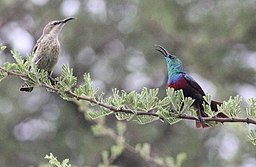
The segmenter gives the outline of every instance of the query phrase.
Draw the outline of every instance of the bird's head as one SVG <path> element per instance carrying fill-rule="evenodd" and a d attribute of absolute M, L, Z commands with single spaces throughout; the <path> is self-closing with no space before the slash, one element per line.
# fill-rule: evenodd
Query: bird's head
<path fill-rule="evenodd" d="M 181 60 L 174 55 L 170 54 L 165 48 L 159 45 L 156 45 L 157 48 L 155 49 L 158 51 L 165 57 L 167 64 L 169 74 L 177 72 L 179 72 L 183 71 L 182 63 Z"/>
<path fill-rule="evenodd" d="M 66 23 L 71 20 L 75 19 L 77 19 L 73 17 L 69 17 L 67 18 L 66 18 L 62 20 L 55 20 L 50 22 L 44 27 L 43 32 L 44 35 L 48 34 L 57 35 L 58 35 L 58 34 L 62 29 L 65 24 Z"/>

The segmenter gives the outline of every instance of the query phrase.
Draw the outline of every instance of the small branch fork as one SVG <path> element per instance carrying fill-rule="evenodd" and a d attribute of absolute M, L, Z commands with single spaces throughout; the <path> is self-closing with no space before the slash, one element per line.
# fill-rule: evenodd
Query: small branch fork
<path fill-rule="evenodd" d="M 165 120 L 166 118 L 161 117 L 159 114 L 151 112 L 141 111 L 136 111 L 129 109 L 124 108 L 120 108 L 110 105 L 101 102 L 96 100 L 95 98 L 91 98 L 86 96 L 78 96 L 71 90 L 67 90 L 65 93 L 70 96 L 78 100 L 84 100 L 102 107 L 107 109 L 113 112 L 114 113 L 124 113 L 137 115 L 141 115 L 157 117 L 160 119 Z M 213 121 L 221 123 L 227 123 L 225 122 L 236 123 L 234 122 L 240 123 L 244 123 L 256 125 L 256 120 L 254 120 L 250 118 L 236 118 L 232 117 L 228 118 L 220 118 L 204 117 L 203 120 L 207 122 L 208 121 Z M 174 114 L 171 116 L 173 116 L 180 119 L 191 120 L 199 121 L 198 118 L 198 117 L 190 115 L 184 114 Z M 28 78 L 29 80 L 29 77 L 23 74 L 10 71 L 8 71 L 2 67 L 0 67 L 0 71 L 1 70 L 5 71 L 8 75 L 11 75 L 17 77 Z M 48 85 L 44 84 L 40 84 L 41 86 L 49 89 L 55 92 L 58 92 L 58 89 Z"/>

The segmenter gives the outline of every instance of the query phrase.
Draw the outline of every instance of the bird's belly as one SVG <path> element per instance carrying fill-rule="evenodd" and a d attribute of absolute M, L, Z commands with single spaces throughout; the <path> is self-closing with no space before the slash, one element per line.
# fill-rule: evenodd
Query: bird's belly
<path fill-rule="evenodd" d="M 45 55 L 44 57 L 43 55 L 36 65 L 38 67 L 36 68 L 43 69 L 49 72 L 52 71 L 53 68 L 57 62 L 58 58 L 56 55 Z"/>
<path fill-rule="evenodd" d="M 45 71 L 51 72 L 53 69 L 58 60 L 59 54 L 59 47 L 57 46 L 53 46 L 46 48 L 42 48 L 41 50 L 37 50 L 37 51 L 34 55 L 33 63 L 34 62 L 36 64 L 37 68 L 47 70 Z"/>

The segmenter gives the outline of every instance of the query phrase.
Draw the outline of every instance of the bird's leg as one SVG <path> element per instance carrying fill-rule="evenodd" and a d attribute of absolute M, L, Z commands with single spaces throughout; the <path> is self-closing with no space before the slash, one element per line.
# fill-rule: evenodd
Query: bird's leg
<path fill-rule="evenodd" d="M 203 129 L 205 127 L 207 127 L 207 126 L 204 121 L 203 116 L 202 109 L 200 105 L 201 104 L 197 104 L 197 113 L 199 121 L 199 125 L 197 126 L 201 127 L 202 125 Z"/>
<path fill-rule="evenodd" d="M 48 78 L 53 86 L 57 84 L 57 83 L 56 79 L 51 76 L 48 76 Z"/>
<path fill-rule="evenodd" d="M 57 83 L 56 79 L 51 76 L 51 73 L 49 73 L 48 78 L 53 86 L 57 84 Z"/>

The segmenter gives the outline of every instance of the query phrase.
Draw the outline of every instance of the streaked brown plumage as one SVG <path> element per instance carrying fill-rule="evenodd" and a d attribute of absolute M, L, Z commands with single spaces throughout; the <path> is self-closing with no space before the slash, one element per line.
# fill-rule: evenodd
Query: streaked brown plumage
<path fill-rule="evenodd" d="M 37 41 L 33 49 L 33 54 L 32 63 L 34 63 L 38 69 L 42 69 L 48 72 L 50 81 L 54 84 L 54 79 L 51 77 L 52 71 L 58 60 L 58 59 L 60 52 L 60 44 L 58 38 L 59 33 L 67 22 L 74 19 L 76 19 L 72 17 L 71 17 L 61 20 L 57 20 L 49 22 L 44 28 L 41 36 Z M 20 91 L 31 92 L 33 89 L 33 87 L 27 86 L 29 85 L 25 82 L 20 89 Z"/>

